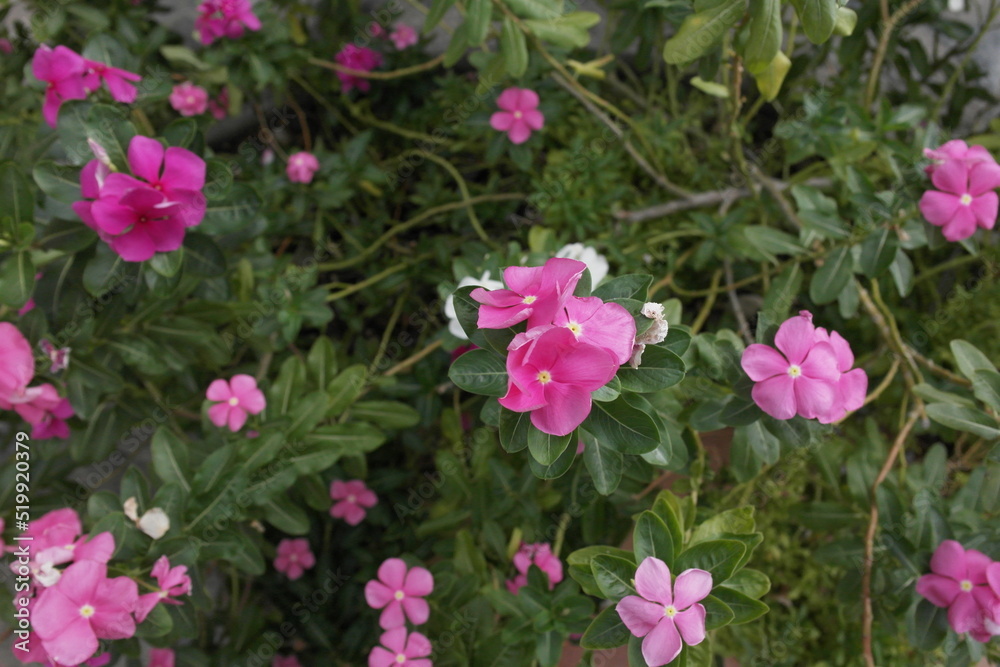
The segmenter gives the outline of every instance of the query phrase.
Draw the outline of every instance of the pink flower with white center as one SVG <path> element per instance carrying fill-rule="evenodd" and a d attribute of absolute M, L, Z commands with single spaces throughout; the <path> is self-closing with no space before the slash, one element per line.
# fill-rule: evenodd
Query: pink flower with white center
<path fill-rule="evenodd" d="M 617 603 L 616 609 L 622 621 L 634 636 L 643 638 L 642 653 L 648 667 L 658 667 L 670 663 L 680 654 L 683 644 L 693 646 L 702 642 L 706 635 L 705 623 L 706 611 L 700 601 L 710 594 L 713 583 L 711 573 L 698 569 L 688 569 L 681 573 L 671 587 L 671 574 L 667 565 L 657 557 L 646 557 L 638 567 L 635 577 L 635 587 L 640 596 L 627 596 Z"/>
<path fill-rule="evenodd" d="M 151 648 L 149 655 L 149 662 L 148 667 L 175 667 L 175 653 L 172 649 L 166 648 Z"/>
<path fill-rule="evenodd" d="M 223 87 L 215 99 L 209 100 L 208 104 L 211 114 L 216 120 L 220 120 L 224 118 L 228 115 L 228 109 L 230 100 L 227 86 Z"/>
<path fill-rule="evenodd" d="M 571 296 L 586 266 L 582 261 L 552 257 L 541 267 L 529 267 L 511 266 L 504 270 L 504 281 L 509 289 L 490 290 L 479 288 L 471 292 L 470 296 L 481 304 L 476 325 L 480 328 L 503 329 L 526 320 L 528 328 L 550 324 Z"/>
<path fill-rule="evenodd" d="M 351 480 L 347 481 L 333 480 L 330 489 L 331 499 L 337 501 L 330 509 L 331 517 L 344 519 L 349 525 L 354 526 L 360 523 L 365 517 L 367 508 L 371 508 L 377 504 L 377 496 L 360 480 Z"/>
<path fill-rule="evenodd" d="M 51 128 L 56 128 L 59 109 L 65 101 L 86 99 L 88 93 L 85 82 L 86 63 L 82 56 L 64 46 L 57 46 L 53 49 L 43 44 L 35 52 L 32 63 L 32 70 L 36 79 L 48 83 L 42 114 Z"/>
<path fill-rule="evenodd" d="M 295 655 L 283 656 L 279 655 L 275 655 L 272 661 L 272 667 L 302 667 L 298 659 Z"/>
<path fill-rule="evenodd" d="M 115 550 L 114 536 L 109 532 L 103 532 L 94 536 L 63 533 L 53 533 L 54 539 L 57 535 L 61 540 L 48 543 L 44 548 L 36 548 L 33 552 L 29 567 L 35 583 L 43 587 L 52 586 L 60 580 L 63 572 L 56 567 L 73 562 L 90 561 L 107 564 Z M 17 572 L 17 563 L 12 563 L 11 570 Z"/>
<path fill-rule="evenodd" d="M 797 315 L 788 319 L 779 328 L 775 338 L 776 349 L 762 344 L 751 344 L 743 353 L 741 363 L 743 369 L 755 383 L 752 392 L 753 399 L 762 410 L 776 419 L 787 420 L 798 414 L 808 419 L 829 415 L 838 397 L 838 384 L 841 374 L 838 369 L 836 353 L 830 343 L 815 341 L 815 329 L 810 316 Z"/>
<path fill-rule="evenodd" d="M 374 647 L 369 656 L 368 667 L 432 667 L 432 661 L 427 657 L 431 655 L 432 649 L 430 641 L 422 634 L 418 632 L 408 633 L 404 626 L 387 630 L 380 638 L 381 646 Z"/>
<path fill-rule="evenodd" d="M 934 162 L 925 168 L 925 172 L 932 176 L 937 166 L 951 160 L 958 160 L 970 165 L 979 162 L 995 162 L 994 158 L 986 148 L 978 145 L 970 147 L 963 140 L 951 140 L 936 149 L 924 149 L 924 156 Z"/>
<path fill-rule="evenodd" d="M 320 168 L 318 159 L 311 153 L 305 151 L 301 151 L 289 156 L 286 172 L 289 181 L 307 184 L 313 180 L 314 173 Z"/>
<path fill-rule="evenodd" d="M 960 241 L 973 235 L 978 227 L 989 230 L 993 228 L 996 222 L 1000 201 L 995 191 L 1000 185 L 1000 166 L 996 162 L 987 160 L 951 159 L 935 167 L 930 177 L 936 190 L 927 190 L 921 198 L 919 205 L 921 212 L 930 224 L 941 227 L 943 235 L 948 241 Z"/>
<path fill-rule="evenodd" d="M 849 412 L 859 409 L 864 403 L 867 391 L 868 379 L 866 372 L 862 369 L 852 369 L 854 362 L 854 355 L 848 342 L 838 333 L 834 331 L 828 333 L 826 329 L 818 326 L 815 331 L 815 342 L 828 342 L 834 351 L 837 363 L 837 369 L 841 374 L 837 384 L 837 397 L 828 414 L 818 416 L 819 423 L 832 423 L 840 420 Z M 803 311 L 799 313 L 812 317 L 807 311 Z"/>
<path fill-rule="evenodd" d="M 392 32 L 389 37 L 397 50 L 401 51 L 418 43 L 418 32 L 412 27 L 405 24 L 398 24 Z"/>
<path fill-rule="evenodd" d="M 937 548 L 930 561 L 931 574 L 922 575 L 916 585 L 916 591 L 936 606 L 948 609 L 948 622 L 956 633 L 974 632 L 981 636 L 985 631 L 982 619 L 991 608 L 995 596 L 989 585 L 986 572 L 992 561 L 988 556 L 974 549 L 965 549 L 955 540 L 945 540 Z"/>
<path fill-rule="evenodd" d="M 135 625 L 132 612 L 138 597 L 136 582 L 127 577 L 107 578 L 107 565 L 91 561 L 80 561 L 67 568 L 58 582 L 41 593 L 32 613 L 32 624 L 51 660 L 69 665 L 76 665 L 90 658 L 98 650 L 98 639 L 123 639 L 135 635 Z"/>
<path fill-rule="evenodd" d="M 416 626 L 426 622 L 429 616 L 429 604 L 422 598 L 433 592 L 434 580 L 430 572 L 421 566 L 408 569 L 404 561 L 398 558 L 391 558 L 384 561 L 378 569 L 378 579 L 367 582 L 365 589 L 365 598 L 369 606 L 374 609 L 383 609 L 379 621 L 380 626 L 387 630 L 403 626 L 407 619 Z"/>
<path fill-rule="evenodd" d="M 614 355 L 607 349 L 579 341 L 570 329 L 551 325 L 532 328 L 515 336 L 508 348 L 509 352 L 506 363 L 509 381 L 507 394 L 498 400 L 502 406 L 516 412 L 531 412 L 531 423 L 544 433 L 561 436 L 571 433 L 587 418 L 592 406 L 592 393 L 609 382 L 618 370 L 619 365 Z"/>
<path fill-rule="evenodd" d="M 277 549 L 277 556 L 274 561 L 274 566 L 276 570 L 285 574 L 292 580 L 300 578 L 306 569 L 312 568 L 315 564 L 315 558 L 310 549 L 308 540 L 304 538 L 284 539 L 279 542 Z"/>
<path fill-rule="evenodd" d="M 380 53 L 364 47 L 359 47 L 350 43 L 334 56 L 336 62 L 350 69 L 366 72 L 371 71 L 382 64 L 382 57 Z M 342 89 L 345 94 L 355 88 L 367 93 L 370 88 L 370 83 L 368 79 L 347 73 L 338 71 L 336 74 L 342 85 Z"/>
<path fill-rule="evenodd" d="M 544 115 L 538 110 L 539 100 L 537 93 L 532 90 L 513 87 L 503 91 L 497 99 L 497 104 L 501 111 L 495 112 L 490 119 L 490 126 L 497 131 L 507 132 L 509 139 L 515 144 L 522 144 L 530 138 L 532 131 L 537 131 L 542 129 L 544 125 Z"/>
<path fill-rule="evenodd" d="M 636 323 L 625 307 L 615 303 L 606 303 L 598 297 L 588 297 L 580 298 L 571 296 L 554 318 L 553 324 L 570 329 L 579 341 L 604 348 L 617 358 L 619 364 L 625 364 L 631 356 L 636 336 Z"/>
<path fill-rule="evenodd" d="M 137 89 L 131 82 L 137 82 L 142 79 L 141 75 L 110 66 L 102 62 L 84 59 L 87 70 L 85 74 L 85 85 L 90 90 L 96 90 L 102 82 L 107 85 L 108 90 L 115 101 L 130 104 L 135 101 L 137 94 Z"/>
<path fill-rule="evenodd" d="M 187 566 L 181 565 L 171 568 L 167 556 L 161 556 L 154 565 L 150 575 L 157 580 L 158 591 L 139 596 L 135 610 L 136 620 L 141 623 L 159 602 L 175 605 L 183 605 L 181 601 L 173 599 L 178 596 L 191 594 L 192 580 L 187 574 Z"/>
<path fill-rule="evenodd" d="M 198 8 L 198 16 L 195 21 L 195 28 L 203 45 L 208 45 L 222 37 L 237 39 L 243 36 L 245 29 L 252 31 L 258 31 L 261 27 L 261 23 L 258 17 L 253 12 L 250 0 L 205 0 Z"/>
<path fill-rule="evenodd" d="M 174 86 L 169 97 L 169 101 L 173 109 L 182 115 L 187 117 L 199 115 L 205 112 L 208 106 L 208 93 L 204 88 L 193 84 L 189 80 Z"/>
<path fill-rule="evenodd" d="M 527 574 L 531 566 L 535 565 L 546 574 L 549 580 L 549 590 L 553 589 L 555 585 L 563 580 L 563 569 L 561 561 L 551 551 L 549 543 L 537 543 L 535 544 L 522 544 L 519 550 L 513 557 L 513 564 L 519 573 L 514 579 L 506 581 L 506 586 L 511 593 L 517 593 L 520 588 L 527 584 Z"/>
<path fill-rule="evenodd" d="M 169 252 L 181 248 L 186 230 L 184 211 L 180 203 L 172 201 L 161 191 L 145 186 L 131 189 L 120 197 L 103 196 L 93 203 L 90 210 L 99 234 L 124 261 L 139 262 L 150 259 L 158 252 Z"/>
<path fill-rule="evenodd" d="M 234 376 L 228 381 L 221 379 L 214 380 L 208 388 L 206 395 L 209 401 L 220 401 L 215 405 L 209 408 L 208 415 L 213 424 L 220 427 L 227 425 L 232 432 L 240 431 L 247 419 L 247 414 L 259 414 L 266 406 L 266 400 L 263 393 L 258 389 L 256 380 L 251 376 L 244 374 L 239 374 Z"/>
<path fill-rule="evenodd" d="M 105 181 L 100 196 L 120 196 L 128 189 L 147 185 L 164 194 L 168 200 L 181 205 L 184 224 L 188 228 L 200 223 L 205 214 L 206 202 L 202 189 L 205 184 L 206 162 L 190 151 L 180 147 L 165 148 L 158 140 L 137 135 L 131 140 L 128 151 L 129 166 L 137 179 L 120 173 L 110 174 Z"/>

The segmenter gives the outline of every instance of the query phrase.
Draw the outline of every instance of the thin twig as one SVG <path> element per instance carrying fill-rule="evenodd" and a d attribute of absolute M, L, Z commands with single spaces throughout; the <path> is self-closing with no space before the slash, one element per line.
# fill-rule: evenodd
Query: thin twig
<path fill-rule="evenodd" d="M 899 8 L 881 24 L 881 33 L 873 61 L 864 100 L 864 109 L 870 109 L 877 93 L 880 73 L 883 64 L 886 56 L 891 35 L 896 25 L 924 1 L 922 0 L 911 0 Z"/>
<path fill-rule="evenodd" d="M 429 61 L 409 67 L 388 71 L 369 71 L 353 69 L 337 63 L 316 58 L 308 58 L 309 63 L 359 78 L 379 80 L 389 80 L 403 77 L 435 68 L 444 61 L 444 53 Z"/>
<path fill-rule="evenodd" d="M 731 306 L 738 323 L 739 329 L 741 334 L 748 346 L 754 342 L 752 337 L 747 319 L 734 289 L 730 287 L 727 291 Z M 731 286 L 734 282 L 732 266 L 730 259 L 726 258 L 723 263 L 727 286 Z"/>
<path fill-rule="evenodd" d="M 442 340 L 439 339 L 426 346 L 421 350 L 410 357 L 400 362 L 387 370 L 383 375 L 387 377 L 392 376 L 402 371 L 407 369 L 437 349 L 442 346 Z"/>

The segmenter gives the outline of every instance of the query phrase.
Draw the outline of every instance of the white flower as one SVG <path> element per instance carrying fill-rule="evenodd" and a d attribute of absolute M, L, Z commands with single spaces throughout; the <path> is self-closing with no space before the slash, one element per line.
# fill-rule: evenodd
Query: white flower
<path fill-rule="evenodd" d="M 637 337 L 636 342 L 640 344 L 657 344 L 665 340 L 669 327 L 665 319 L 656 319 L 649 328 L 644 333 Z"/>
<path fill-rule="evenodd" d="M 652 319 L 662 320 L 664 313 L 664 307 L 662 304 L 653 302 L 647 302 L 643 307 L 641 312 L 646 317 Z"/>
<path fill-rule="evenodd" d="M 457 314 L 454 305 L 454 294 L 447 296 L 444 306 L 444 312 L 449 320 L 448 328 L 450 333 L 456 337 L 466 340 L 468 339 L 458 320 Z M 490 272 L 486 270 L 480 278 L 468 277 L 462 278 L 455 290 L 468 286 L 480 286 L 488 290 L 504 289 L 504 284 L 500 281 L 490 279 Z"/>
<path fill-rule="evenodd" d="M 571 243 L 558 250 L 555 257 L 572 259 L 584 262 L 587 266 L 590 272 L 592 286 L 596 286 L 608 275 L 609 265 L 607 259 L 593 248 L 580 243 Z"/>
<path fill-rule="evenodd" d="M 137 523 L 139 529 L 153 539 L 159 539 L 170 529 L 170 521 L 168 516 L 162 508 L 154 507 L 144 513 Z"/>
<path fill-rule="evenodd" d="M 130 497 L 125 501 L 123 509 L 125 515 L 134 522 L 138 521 L 138 505 L 135 497 Z"/>
<path fill-rule="evenodd" d="M 636 338 L 629 364 L 633 369 L 639 367 L 646 344 L 657 344 L 665 340 L 669 330 L 668 322 L 664 318 L 664 308 L 661 303 L 649 302 L 643 305 L 641 312 L 645 317 L 654 320 L 648 329 Z"/>
<path fill-rule="evenodd" d="M 965 0 L 948 0 L 947 7 L 949 12 L 961 12 L 965 10 Z"/>
<path fill-rule="evenodd" d="M 55 568 L 54 563 L 50 562 L 46 562 L 34 573 L 36 581 L 44 587 L 50 587 L 57 583 L 60 580 L 62 572 L 58 569 Z"/>

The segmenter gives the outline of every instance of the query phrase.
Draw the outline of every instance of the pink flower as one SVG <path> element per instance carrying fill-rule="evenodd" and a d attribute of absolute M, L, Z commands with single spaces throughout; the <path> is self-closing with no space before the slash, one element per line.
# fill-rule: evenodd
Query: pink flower
<path fill-rule="evenodd" d="M 230 101 L 227 87 L 223 87 L 215 99 L 209 100 L 208 105 L 210 111 L 212 115 L 216 120 L 220 120 L 226 117 L 228 113 L 229 101 Z"/>
<path fill-rule="evenodd" d="M 537 108 L 539 104 L 539 96 L 532 90 L 513 87 L 503 91 L 497 99 L 497 104 L 502 111 L 495 112 L 490 119 L 490 124 L 493 129 L 500 131 L 507 132 L 510 140 L 515 144 L 524 143 L 530 136 L 533 131 L 541 130 L 544 125 L 544 116 Z"/>
<path fill-rule="evenodd" d="M 71 350 L 69 347 L 57 348 L 48 340 L 43 339 L 39 341 L 39 347 L 48 357 L 50 361 L 49 373 L 58 373 L 67 368 L 69 361 L 69 357 Z"/>
<path fill-rule="evenodd" d="M 156 252 L 169 252 L 181 248 L 186 229 L 183 207 L 179 203 L 170 201 L 166 194 L 153 188 L 141 186 L 130 189 L 120 197 L 104 196 L 94 202 L 90 210 L 99 234 L 125 261 L 141 262 L 150 259 Z"/>
<path fill-rule="evenodd" d="M 54 50 L 43 44 L 35 52 L 32 63 L 32 70 L 36 79 L 47 83 L 43 113 L 45 120 L 52 128 L 56 128 L 59 109 L 64 101 L 81 100 L 86 98 L 88 93 L 84 77 L 87 67 L 84 58 L 65 46 L 56 46 Z"/>
<path fill-rule="evenodd" d="M 398 24 L 390 35 L 390 39 L 394 44 L 396 49 L 400 51 L 414 45 L 418 42 L 418 35 L 416 30 L 411 26 L 404 24 Z"/>
<path fill-rule="evenodd" d="M 98 648 L 98 639 L 123 639 L 134 635 L 136 626 L 131 612 L 138 598 L 136 582 L 127 577 L 107 578 L 107 565 L 91 561 L 80 561 L 67 568 L 58 582 L 41 593 L 32 614 L 32 624 L 52 660 L 69 665 L 76 665 L 91 657 Z"/>
<path fill-rule="evenodd" d="M 311 182 L 314 174 L 319 168 L 319 161 L 312 153 L 301 151 L 289 156 L 286 172 L 289 181 L 307 184 Z"/>
<path fill-rule="evenodd" d="M 408 633 L 404 626 L 387 630 L 380 638 L 381 646 L 374 647 L 369 656 L 368 667 L 432 667 L 432 661 L 426 658 L 432 653 L 432 647 L 430 642 L 423 634 L 416 632 Z"/>
<path fill-rule="evenodd" d="M 625 308 L 615 303 L 606 303 L 597 297 L 580 298 L 571 296 L 557 314 L 553 322 L 555 325 L 567 328 L 572 331 L 579 341 L 604 348 L 617 358 L 619 364 L 624 364 L 631 356 L 636 336 L 636 322 Z"/>
<path fill-rule="evenodd" d="M 753 399 L 762 410 L 776 419 L 787 420 L 798 414 L 809 419 L 828 415 L 835 406 L 840 376 L 836 354 L 830 343 L 815 341 L 815 329 L 810 316 L 799 315 L 786 320 L 779 328 L 775 338 L 776 350 L 768 345 L 754 344 L 747 347 L 742 356 L 741 364 L 744 370 L 755 383 L 752 392 Z"/>
<path fill-rule="evenodd" d="M 239 374 L 232 377 L 230 381 L 218 379 L 211 383 L 206 393 L 208 400 L 221 402 L 208 409 L 209 418 L 216 426 L 221 427 L 227 424 L 230 430 L 234 432 L 239 431 L 247 421 L 247 414 L 259 414 L 266 406 L 266 400 L 263 394 L 257 387 L 256 381 L 253 377 L 243 374 Z"/>
<path fill-rule="evenodd" d="M 527 574 L 531 565 L 535 565 L 548 576 L 550 590 L 563 579 L 563 568 L 560 560 L 551 551 L 549 543 L 538 543 L 536 544 L 522 544 L 519 550 L 513 557 L 513 564 L 519 573 L 514 579 L 506 581 L 506 586 L 510 592 L 515 593 L 522 587 L 527 584 Z"/>
<path fill-rule="evenodd" d="M 932 175 L 938 165 L 951 160 L 957 160 L 962 161 L 969 165 L 979 162 L 996 162 L 988 150 L 979 145 L 970 147 L 963 140 L 951 140 L 936 149 L 924 149 L 924 156 L 934 162 L 925 169 L 927 175 Z"/>
<path fill-rule="evenodd" d="M 553 319 L 571 296 L 586 266 L 582 261 L 552 257 L 541 267 L 529 267 L 511 266 L 504 270 L 504 281 L 509 289 L 487 290 L 479 287 L 471 292 L 471 297 L 481 304 L 477 324 L 479 328 L 503 329 L 526 320 L 529 328 L 552 323 Z"/>
<path fill-rule="evenodd" d="M 275 655 L 272 661 L 272 667 L 302 667 L 296 656 L 294 655 L 285 656 Z"/>
<path fill-rule="evenodd" d="M 350 69 L 368 72 L 373 70 L 382 64 L 382 56 L 377 52 L 364 47 L 359 47 L 349 43 L 335 56 L 335 61 Z M 364 91 L 370 90 L 370 81 L 364 78 L 337 71 L 337 76 L 341 82 L 343 92 L 347 93 L 354 88 Z"/>
<path fill-rule="evenodd" d="M 378 579 L 367 582 L 365 589 L 365 597 L 369 606 L 374 609 L 383 609 L 379 621 L 381 628 L 388 630 L 403 626 L 407 619 L 416 626 L 426 622 L 429 616 L 429 605 L 423 598 L 432 592 L 434 584 L 433 575 L 423 567 L 408 569 L 404 561 L 398 558 L 391 558 L 384 561 L 378 569 Z"/>
<path fill-rule="evenodd" d="M 659 667 L 673 661 L 682 650 L 682 643 L 693 646 L 702 642 L 706 635 L 705 625 L 706 611 L 703 605 L 699 604 L 712 590 L 712 576 L 709 572 L 698 569 L 688 569 L 681 573 L 671 587 L 671 574 L 667 565 L 660 559 L 648 556 L 638 567 L 635 578 L 635 587 L 640 596 L 627 596 L 617 604 L 616 609 L 623 622 L 633 635 L 644 638 L 642 645 L 642 654 L 649 667 Z"/>
<path fill-rule="evenodd" d="M 245 28 L 255 32 L 261 29 L 261 23 L 252 10 L 250 0 L 205 0 L 198 8 L 198 16 L 195 21 L 195 28 L 203 45 L 207 45 L 224 36 L 230 39 L 237 39 L 243 36 Z"/>
<path fill-rule="evenodd" d="M 173 109 L 178 112 L 183 116 L 192 116 L 199 115 L 205 112 L 208 106 L 208 92 L 203 88 L 188 81 L 182 83 L 174 86 L 169 97 L 169 101 Z"/>
<path fill-rule="evenodd" d="M 370 22 L 367 27 L 366 31 L 369 36 L 375 38 L 381 38 L 386 36 L 386 32 L 382 25 L 377 22 Z"/>
<path fill-rule="evenodd" d="M 0 38 L 0 52 L 6 55 L 13 53 L 14 49 L 12 43 L 6 38 Z"/>
<path fill-rule="evenodd" d="M 315 558 L 310 549 L 308 540 L 304 538 L 284 539 L 279 542 L 277 549 L 277 556 L 274 562 L 274 566 L 276 570 L 285 574 L 292 580 L 300 578 L 306 569 L 312 568 L 315 564 Z"/>
<path fill-rule="evenodd" d="M 188 567 L 181 565 L 171 568 L 167 556 L 161 556 L 154 565 L 150 575 L 157 580 L 158 591 L 139 596 L 135 610 L 136 621 L 142 623 L 158 602 L 176 605 L 184 604 L 171 598 L 191 594 L 192 581 L 186 573 Z"/>
<path fill-rule="evenodd" d="M 854 356 L 849 344 L 840 334 L 834 331 L 829 333 L 824 328 L 816 327 L 814 341 L 829 343 L 834 351 L 837 363 L 837 369 L 841 374 L 837 384 L 837 396 L 829 412 L 818 417 L 819 423 L 832 423 L 841 420 L 847 412 L 859 409 L 864 403 L 867 391 L 868 379 L 866 372 L 862 369 L 852 369 L 854 362 Z M 803 311 L 799 314 L 806 314 L 811 318 L 807 311 Z"/>
<path fill-rule="evenodd" d="M 69 507 L 51 511 L 37 519 L 30 521 L 28 529 L 22 534 L 26 537 L 31 537 L 33 550 L 40 551 L 52 546 L 61 546 L 73 543 L 82 531 L 82 524 L 76 511 Z"/>
<path fill-rule="evenodd" d="M 331 499 L 338 501 L 330 509 L 331 516 L 344 519 L 349 525 L 354 526 L 360 523 L 365 517 L 367 508 L 373 507 L 377 502 L 377 497 L 375 493 L 368 489 L 364 482 L 360 480 L 350 480 L 345 482 L 340 480 L 333 480 L 330 489 Z"/>
<path fill-rule="evenodd" d="M 991 562 L 989 557 L 974 549 L 965 550 L 960 543 L 953 540 L 945 540 L 939 545 L 930 561 L 931 574 L 922 575 L 916 585 L 916 592 L 938 607 L 948 608 L 948 622 L 956 633 L 972 632 L 980 635 L 984 633 L 983 618 L 990 609 L 996 596 L 990 588 L 987 577 L 987 569 Z"/>
<path fill-rule="evenodd" d="M 984 620 L 984 631 L 980 633 L 974 630 L 971 634 L 974 639 L 981 642 L 989 641 L 989 637 L 1000 635 L 1000 562 L 992 562 L 986 569 L 987 582 L 993 595 L 992 600 L 988 600 L 986 605 L 982 605 L 987 614 Z"/>
<path fill-rule="evenodd" d="M 168 648 L 151 648 L 149 656 L 150 659 L 148 667 L 175 667 L 175 654 L 173 650 Z"/>
<path fill-rule="evenodd" d="M 84 61 L 87 68 L 85 75 L 85 85 L 90 90 L 96 90 L 102 82 L 107 85 L 109 92 L 115 101 L 129 104 L 135 101 L 137 94 L 136 88 L 131 82 L 139 82 L 142 76 L 119 68 L 112 67 L 102 62 L 85 59 Z"/>
<path fill-rule="evenodd" d="M 531 423 L 544 433 L 560 436 L 569 434 L 587 418 L 592 406 L 591 394 L 612 379 L 620 366 L 613 354 L 604 348 L 578 341 L 572 331 L 566 328 L 547 325 L 532 328 L 515 336 L 508 348 L 509 352 L 506 363 L 509 380 L 507 395 L 499 399 L 500 405 L 516 412 L 531 412 Z"/>
<path fill-rule="evenodd" d="M 1000 165 L 990 159 L 970 159 L 967 155 L 972 152 L 970 148 L 964 159 L 950 159 L 935 167 L 930 177 L 936 190 L 927 190 L 921 198 L 919 206 L 922 213 L 930 224 L 941 227 L 944 237 L 951 242 L 968 238 L 975 233 L 977 226 L 988 230 L 994 227 L 998 213 L 998 196 L 994 189 L 1000 187 Z"/>
<path fill-rule="evenodd" d="M 27 386 L 34 377 L 34 358 L 31 347 L 27 340 L 15 326 L 7 322 L 0 322 L 0 408 L 11 410 L 11 403 L 30 400 L 26 394 Z"/>
<path fill-rule="evenodd" d="M 58 395 L 56 389 L 51 384 L 45 383 L 38 388 L 43 391 L 33 401 L 22 405 L 18 412 L 24 416 L 28 410 L 32 410 L 31 419 L 26 418 L 33 426 L 31 437 L 36 440 L 42 440 L 54 438 L 66 439 L 71 434 L 65 420 L 76 415 L 68 399 Z"/>

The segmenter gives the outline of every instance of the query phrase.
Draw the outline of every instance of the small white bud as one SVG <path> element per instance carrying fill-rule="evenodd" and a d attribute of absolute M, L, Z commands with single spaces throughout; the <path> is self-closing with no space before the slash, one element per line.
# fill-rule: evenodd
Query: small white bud
<path fill-rule="evenodd" d="M 138 520 L 138 505 L 135 497 L 130 497 L 125 501 L 123 510 L 125 515 L 134 522 Z"/>
<path fill-rule="evenodd" d="M 168 516 L 162 508 L 155 507 L 145 512 L 137 524 L 140 530 L 149 536 L 153 539 L 159 539 L 170 529 L 170 521 Z"/>

